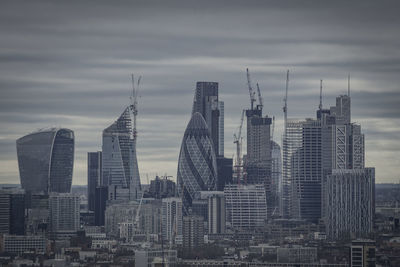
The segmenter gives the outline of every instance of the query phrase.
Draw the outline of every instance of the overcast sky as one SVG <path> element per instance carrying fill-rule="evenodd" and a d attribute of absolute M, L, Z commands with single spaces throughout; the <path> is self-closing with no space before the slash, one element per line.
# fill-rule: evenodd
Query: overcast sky
<path fill-rule="evenodd" d="M 19 183 L 19 177 L 15 143 L 16 139 L 40 128 L 52 126 L 68 127 L 75 132 L 75 159 L 73 184 L 86 184 L 87 152 L 101 150 L 101 134 L 122 112 L 128 103 L 131 90 L 130 73 L 143 75 L 139 104 L 137 153 L 142 182 L 146 182 L 146 173 L 151 180 L 156 173 L 176 176 L 177 162 L 182 136 L 189 120 L 196 81 L 218 81 L 221 100 L 225 101 L 225 155 L 231 158 L 234 152 L 233 135 L 239 125 L 241 110 L 249 106 L 245 69 L 249 67 L 254 82 L 258 81 L 262 90 L 266 114 L 277 118 L 274 139 L 281 144 L 282 122 L 282 110 L 286 70 L 291 71 L 288 106 L 289 117 L 303 118 L 314 117 L 319 102 L 319 80 L 324 79 L 324 107 L 334 105 L 335 97 L 347 93 L 347 74 L 351 73 L 352 119 L 362 125 L 366 140 L 366 166 L 376 167 L 376 179 L 378 183 L 399 181 L 400 152 L 400 5 L 393 1 L 242 1 L 0 1 L 0 183 Z"/>

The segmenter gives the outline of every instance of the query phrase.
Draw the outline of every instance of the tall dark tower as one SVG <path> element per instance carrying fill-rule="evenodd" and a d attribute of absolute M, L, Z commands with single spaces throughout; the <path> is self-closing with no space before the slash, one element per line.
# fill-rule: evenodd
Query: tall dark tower
<path fill-rule="evenodd" d="M 87 180 L 88 200 L 88 210 L 93 211 L 95 211 L 95 197 L 96 187 L 99 187 L 101 184 L 102 162 L 102 153 L 103 152 L 100 151 L 96 152 L 88 152 L 88 156 L 87 161 L 88 161 L 87 172 L 88 170 L 87 176 L 88 182 Z"/>

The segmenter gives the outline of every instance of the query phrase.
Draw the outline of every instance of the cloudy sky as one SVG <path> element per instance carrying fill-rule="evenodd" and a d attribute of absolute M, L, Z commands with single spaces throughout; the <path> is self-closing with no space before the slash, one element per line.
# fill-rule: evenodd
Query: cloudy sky
<path fill-rule="evenodd" d="M 285 71 L 290 69 L 289 116 L 298 118 L 313 117 L 319 101 L 319 80 L 324 79 L 324 107 L 333 105 L 336 96 L 347 92 L 347 74 L 351 73 L 352 120 L 361 124 L 366 137 L 366 166 L 376 167 L 376 182 L 399 182 L 400 150 L 400 25 L 399 4 L 394 1 L 244 1 L 56 1 L 1 1 L 0 6 L 0 183 L 19 183 L 19 178 L 15 144 L 16 139 L 39 128 L 62 125 L 75 131 L 76 143 L 73 184 L 86 184 L 86 152 L 101 150 L 101 134 L 120 114 L 129 102 L 131 73 L 143 75 L 139 106 L 138 129 L 139 133 L 137 150 L 142 183 L 156 174 L 176 176 L 177 161 L 182 135 L 189 120 L 196 81 L 218 81 L 220 88 L 220 99 L 225 100 L 225 156 L 232 157 L 234 149 L 232 136 L 239 125 L 241 110 L 249 106 L 245 72 L 246 66 L 250 69 L 253 81 L 259 81 L 264 99 L 265 112 L 276 117 L 275 141 L 281 142 L 282 124 L 282 101 L 285 85 Z"/>

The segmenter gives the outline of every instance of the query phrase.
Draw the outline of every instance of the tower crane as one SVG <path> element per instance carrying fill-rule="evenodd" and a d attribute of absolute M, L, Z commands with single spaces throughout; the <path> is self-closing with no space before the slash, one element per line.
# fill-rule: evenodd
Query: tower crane
<path fill-rule="evenodd" d="M 250 98 L 251 106 L 251 110 L 253 110 L 254 104 L 255 100 L 256 102 L 255 93 L 251 85 L 251 82 L 249 70 L 250 69 L 246 68 L 247 80 L 248 87 Z"/>
<path fill-rule="evenodd" d="M 133 120 L 132 135 L 133 140 L 134 138 L 135 145 L 136 143 L 137 132 L 136 125 L 136 120 L 138 112 L 138 102 L 137 100 L 139 92 L 139 88 L 141 79 L 141 76 L 138 77 L 136 88 L 135 87 L 135 83 L 134 76 L 135 75 L 131 74 L 132 82 L 132 95 L 130 98 L 130 109 L 133 115 Z"/>
<path fill-rule="evenodd" d="M 288 94 L 289 78 L 289 70 L 287 70 L 286 85 L 286 90 L 284 100 L 283 98 L 284 104 L 283 110 L 284 114 L 284 134 L 286 134 L 287 120 L 287 104 Z"/>
<path fill-rule="evenodd" d="M 273 116 L 272 119 L 272 125 L 271 136 L 270 140 L 271 139 L 272 142 L 273 140 L 275 125 L 275 116 Z"/>
<path fill-rule="evenodd" d="M 323 80 L 321 78 L 320 83 L 320 99 L 319 106 L 319 110 L 322 110 L 322 106 L 323 108 L 322 103 L 322 84 Z"/>
<path fill-rule="evenodd" d="M 258 83 L 256 84 L 257 88 L 259 103 L 259 105 L 262 109 L 263 105 L 263 100 L 261 94 L 260 87 L 259 89 L 259 85 Z"/>
<path fill-rule="evenodd" d="M 240 179 L 240 169 L 242 164 L 241 159 L 241 144 L 242 146 L 241 138 L 242 140 L 241 134 L 244 118 L 245 110 L 242 111 L 242 112 L 240 125 L 238 131 L 237 136 L 235 132 L 234 137 L 234 143 L 236 146 L 236 160 L 237 176 L 238 182 Z"/>

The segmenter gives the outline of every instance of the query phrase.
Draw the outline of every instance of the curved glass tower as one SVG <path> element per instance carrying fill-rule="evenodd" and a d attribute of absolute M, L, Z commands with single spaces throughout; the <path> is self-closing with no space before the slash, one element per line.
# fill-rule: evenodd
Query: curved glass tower
<path fill-rule="evenodd" d="M 27 191 L 48 193 L 52 192 L 69 193 L 71 189 L 74 157 L 74 134 L 72 130 L 61 128 L 52 128 L 32 133 L 20 138 L 16 141 L 19 169 L 22 188 Z"/>
<path fill-rule="evenodd" d="M 200 113 L 196 112 L 192 117 L 186 128 L 182 142 L 181 147 L 178 164 L 177 180 L 178 192 L 183 202 L 183 210 L 185 214 L 187 214 L 192 204 L 192 200 L 199 197 L 200 191 L 216 190 L 217 171 L 216 162 L 216 156 L 208 127 L 204 119 Z"/>
<path fill-rule="evenodd" d="M 114 186 L 119 189 L 126 189 L 124 193 L 120 194 L 116 198 L 137 199 L 141 197 L 141 188 L 140 179 L 136 154 L 136 137 L 132 127 L 132 123 L 130 111 L 130 107 L 127 107 L 117 120 L 111 125 L 103 131 L 102 157 L 103 180 L 102 184 L 106 186 Z"/>

